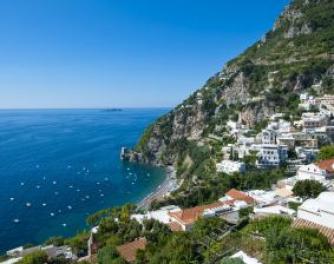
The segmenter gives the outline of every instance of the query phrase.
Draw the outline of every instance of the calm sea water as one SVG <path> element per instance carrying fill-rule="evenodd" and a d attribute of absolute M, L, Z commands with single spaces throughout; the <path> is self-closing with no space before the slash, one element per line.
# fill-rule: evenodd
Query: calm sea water
<path fill-rule="evenodd" d="M 70 236 L 85 228 L 85 218 L 90 214 L 100 209 L 122 204 L 128 202 L 137 202 L 151 192 L 163 181 L 165 174 L 164 169 L 153 167 L 123 162 L 118 158 L 121 146 L 133 146 L 146 126 L 169 109 L 126 109 L 120 112 L 110 112 L 98 110 L 0 110 L 0 252 L 27 243 L 39 243 L 54 235 Z"/>

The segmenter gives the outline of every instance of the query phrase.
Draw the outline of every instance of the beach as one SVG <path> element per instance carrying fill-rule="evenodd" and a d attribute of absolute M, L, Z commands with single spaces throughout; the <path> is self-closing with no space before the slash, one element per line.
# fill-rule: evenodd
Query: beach
<path fill-rule="evenodd" d="M 138 208 L 147 210 L 152 202 L 152 201 L 161 199 L 163 198 L 170 193 L 178 189 L 179 185 L 176 178 L 176 171 L 174 167 L 169 165 L 166 169 L 166 177 L 164 181 L 158 186 L 156 190 L 148 195 L 137 204 Z"/>

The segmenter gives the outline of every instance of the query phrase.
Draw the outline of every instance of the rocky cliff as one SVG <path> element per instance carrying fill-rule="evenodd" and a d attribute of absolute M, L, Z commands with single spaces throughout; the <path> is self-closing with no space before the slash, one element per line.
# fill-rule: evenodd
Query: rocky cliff
<path fill-rule="evenodd" d="M 314 94 L 334 93 L 334 0 L 295 0 L 285 9 L 275 23 L 273 29 L 268 32 L 256 43 L 239 56 L 226 64 L 222 70 L 209 79 L 203 87 L 195 92 L 188 98 L 169 113 L 159 119 L 147 129 L 134 150 L 126 153 L 125 158 L 138 161 L 164 165 L 173 164 L 181 168 L 186 160 L 192 160 L 188 150 L 192 145 L 202 146 L 208 138 L 214 136 L 222 139 L 222 145 L 227 137 L 224 126 L 228 120 L 238 120 L 254 128 L 275 112 L 283 112 L 292 117 L 297 114 L 297 107 L 299 94 L 305 91 Z"/>

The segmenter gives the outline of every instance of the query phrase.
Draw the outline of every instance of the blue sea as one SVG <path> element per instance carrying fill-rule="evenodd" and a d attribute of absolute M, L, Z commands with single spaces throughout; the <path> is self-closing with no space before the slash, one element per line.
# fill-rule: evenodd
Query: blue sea
<path fill-rule="evenodd" d="M 0 110 L 0 252 L 29 243 L 37 244 L 42 242 L 51 236 L 70 236 L 87 227 L 84 221 L 88 215 L 101 209 L 123 204 L 129 202 L 134 203 L 139 201 L 156 188 L 165 179 L 165 171 L 161 168 L 124 162 L 119 159 L 120 150 L 122 146 L 130 147 L 134 146 L 145 128 L 157 118 L 168 111 L 168 109 L 125 109 L 121 111 L 83 110 Z"/>

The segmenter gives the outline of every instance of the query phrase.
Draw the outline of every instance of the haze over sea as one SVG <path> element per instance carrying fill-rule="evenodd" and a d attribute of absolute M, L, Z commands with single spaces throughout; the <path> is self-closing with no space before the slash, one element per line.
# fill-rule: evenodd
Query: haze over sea
<path fill-rule="evenodd" d="M 123 111 L 83 110 L 0 110 L 0 252 L 27 243 L 40 243 L 49 237 L 58 235 L 69 236 L 87 227 L 84 220 L 88 215 L 101 209 L 130 202 L 137 202 L 153 191 L 163 180 L 166 172 L 161 168 L 124 162 L 119 159 L 119 153 L 122 146 L 132 147 L 137 141 L 144 129 L 157 118 L 169 110 L 165 109 L 123 109 Z"/>

